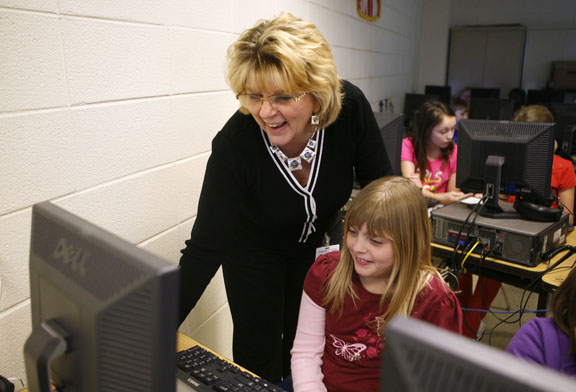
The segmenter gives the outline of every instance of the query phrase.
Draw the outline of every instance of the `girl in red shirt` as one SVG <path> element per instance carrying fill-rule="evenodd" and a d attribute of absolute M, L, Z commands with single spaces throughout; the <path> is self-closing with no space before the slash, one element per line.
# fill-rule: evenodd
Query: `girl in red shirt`
<path fill-rule="evenodd" d="M 458 300 L 431 263 L 431 229 L 425 200 L 419 188 L 405 177 L 384 177 L 369 184 L 352 201 L 344 222 L 344 242 L 342 251 L 329 253 L 319 257 L 309 271 L 305 281 L 297 332 L 292 351 L 292 373 L 295 392 L 308 391 L 377 391 L 380 383 L 381 352 L 385 343 L 385 327 L 395 315 L 411 316 L 461 334 L 462 315 Z"/>

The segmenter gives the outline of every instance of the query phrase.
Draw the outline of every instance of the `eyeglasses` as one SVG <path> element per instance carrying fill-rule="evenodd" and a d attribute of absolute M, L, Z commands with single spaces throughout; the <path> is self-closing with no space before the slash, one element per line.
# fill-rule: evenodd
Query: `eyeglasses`
<path fill-rule="evenodd" d="M 268 101 L 273 108 L 284 107 L 291 105 L 292 103 L 300 101 L 308 92 L 304 92 L 303 94 L 297 95 L 284 94 L 272 95 L 266 98 L 259 94 L 252 94 L 242 93 L 237 95 L 236 97 L 242 105 L 247 107 L 248 109 L 255 110 L 260 108 L 264 101 Z"/>

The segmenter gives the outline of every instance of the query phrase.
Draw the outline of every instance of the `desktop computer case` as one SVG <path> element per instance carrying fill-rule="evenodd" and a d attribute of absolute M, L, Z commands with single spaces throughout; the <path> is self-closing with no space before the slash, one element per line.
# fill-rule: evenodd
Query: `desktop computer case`
<path fill-rule="evenodd" d="M 480 240 L 480 244 L 475 248 L 474 253 L 490 252 L 486 255 L 492 257 L 527 266 L 535 266 L 541 262 L 545 253 L 557 248 L 565 243 L 569 225 L 568 220 L 568 214 L 564 214 L 558 222 L 540 222 L 523 219 L 495 219 L 479 216 L 473 214 L 460 234 L 460 243 Z M 432 211 L 431 215 L 433 230 L 433 242 L 451 247 L 455 245 L 456 238 L 463 224 L 472 210 L 469 206 L 459 203 L 454 203 Z"/>

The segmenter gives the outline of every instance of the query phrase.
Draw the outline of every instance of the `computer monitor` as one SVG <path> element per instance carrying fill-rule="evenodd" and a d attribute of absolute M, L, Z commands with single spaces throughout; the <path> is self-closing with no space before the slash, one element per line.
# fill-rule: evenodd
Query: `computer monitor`
<path fill-rule="evenodd" d="M 514 113 L 514 101 L 506 99 L 486 98 L 472 98 L 470 104 L 469 119 L 496 120 L 503 120 L 508 121 L 512 120 Z"/>
<path fill-rule="evenodd" d="M 492 98 L 499 99 L 500 97 L 500 89 L 498 88 L 482 88 L 476 87 L 478 88 L 472 88 L 470 89 L 471 93 L 471 98 Z"/>
<path fill-rule="evenodd" d="M 406 93 L 405 95 L 404 108 L 403 112 L 404 116 L 404 123 L 406 127 L 411 131 L 414 123 L 415 114 L 424 103 L 431 100 L 438 100 L 440 96 L 436 95 L 431 95 L 411 93 Z"/>
<path fill-rule="evenodd" d="M 543 210 L 550 204 L 551 190 L 551 176 L 554 141 L 554 124 L 480 120 L 461 120 L 459 124 L 459 136 L 456 179 L 457 186 L 465 192 L 482 193 L 489 198 L 481 210 L 482 215 L 495 218 L 521 218 L 513 212 L 505 215 L 498 199 L 499 193 L 516 195 L 515 209 L 527 219 L 546 220 L 548 211 L 556 221 L 561 215 L 553 214 L 554 211 Z M 532 205 L 537 211 L 531 211 Z"/>
<path fill-rule="evenodd" d="M 516 357 L 511 354 L 469 339 L 416 319 L 401 317 L 396 317 L 387 325 L 385 344 L 382 355 L 380 392 L 419 392 L 452 391 L 481 392 L 496 391 L 519 392 L 563 392 L 576 390 L 576 381 L 563 374 Z"/>
<path fill-rule="evenodd" d="M 438 96 L 440 101 L 446 104 L 446 105 L 450 105 L 451 101 L 451 86 L 445 86 L 425 85 L 425 95 Z"/>
<path fill-rule="evenodd" d="M 401 156 L 402 140 L 404 133 L 404 117 L 402 114 L 398 114 L 386 112 L 375 112 L 374 114 L 376 118 L 391 166 L 394 175 L 401 175 L 400 160 Z"/>
<path fill-rule="evenodd" d="M 576 141 L 573 136 L 576 131 L 576 104 L 571 104 L 552 102 L 549 105 L 550 110 L 554 116 L 556 123 L 556 139 L 558 143 L 558 149 L 557 154 L 562 156 L 567 159 L 571 159 L 572 154 L 576 152 L 576 147 L 574 144 Z"/>
<path fill-rule="evenodd" d="M 49 202 L 33 205 L 29 267 L 32 320 L 33 330 L 25 345 L 24 353 L 29 392 L 50 392 L 50 379 L 62 392 L 143 391 L 175 391 L 177 314 L 179 278 L 179 271 L 177 266 L 147 252 Z"/>

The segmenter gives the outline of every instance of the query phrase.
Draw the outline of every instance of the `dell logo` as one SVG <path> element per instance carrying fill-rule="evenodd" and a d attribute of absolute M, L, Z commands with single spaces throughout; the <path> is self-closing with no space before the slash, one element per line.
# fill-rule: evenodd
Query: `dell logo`
<path fill-rule="evenodd" d="M 60 261 L 66 266 L 83 277 L 87 276 L 86 275 L 87 262 L 91 254 L 85 250 L 75 246 L 69 242 L 64 238 L 61 237 L 52 256 L 58 261 Z"/>

